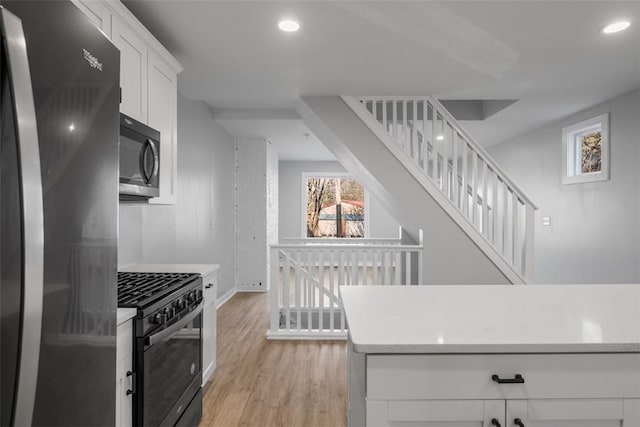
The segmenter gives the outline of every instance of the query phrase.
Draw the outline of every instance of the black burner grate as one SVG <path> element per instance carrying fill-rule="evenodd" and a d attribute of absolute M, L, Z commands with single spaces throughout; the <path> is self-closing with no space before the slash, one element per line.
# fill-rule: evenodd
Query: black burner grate
<path fill-rule="evenodd" d="M 191 282 L 200 276 L 196 273 L 140 273 L 118 272 L 118 307 L 129 307 L 142 308 L 146 306 Z"/>

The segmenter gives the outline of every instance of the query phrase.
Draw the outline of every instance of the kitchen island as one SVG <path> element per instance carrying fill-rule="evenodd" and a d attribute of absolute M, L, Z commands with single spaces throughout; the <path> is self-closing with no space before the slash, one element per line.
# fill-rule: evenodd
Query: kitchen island
<path fill-rule="evenodd" d="M 457 426 L 598 427 L 640 427 L 640 285 L 561 285 L 497 286 L 461 285 L 456 286 L 365 286 L 340 288 L 343 305 L 349 328 L 349 425 L 354 426 Z"/>

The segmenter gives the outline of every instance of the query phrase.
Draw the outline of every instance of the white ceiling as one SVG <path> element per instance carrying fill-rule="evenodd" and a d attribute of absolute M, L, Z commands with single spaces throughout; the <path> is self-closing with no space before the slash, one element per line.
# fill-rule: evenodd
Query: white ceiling
<path fill-rule="evenodd" d="M 177 58 L 185 68 L 179 78 L 179 90 L 187 98 L 207 101 L 222 126 L 235 136 L 270 138 L 286 159 L 332 156 L 321 147 L 319 153 L 313 154 L 313 137 L 293 112 L 295 100 L 302 95 L 411 95 L 432 94 L 441 99 L 519 99 L 516 103 L 482 122 L 463 122 L 463 126 L 484 146 L 505 141 L 640 86 L 640 1 L 585 0 L 559 1 L 522 0 L 472 1 L 247 1 L 125 0 L 125 4 Z M 597 33 L 600 26 L 622 17 L 632 20 L 632 27 L 623 33 L 607 36 Z M 284 17 L 294 17 L 301 22 L 301 31 L 290 34 L 279 32 L 276 23 Z"/>

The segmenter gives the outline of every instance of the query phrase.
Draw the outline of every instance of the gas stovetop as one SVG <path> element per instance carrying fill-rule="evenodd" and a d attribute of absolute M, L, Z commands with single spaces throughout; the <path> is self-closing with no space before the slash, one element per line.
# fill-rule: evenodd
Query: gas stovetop
<path fill-rule="evenodd" d="M 127 308 L 145 308 L 199 279 L 200 275 L 196 273 L 144 273 L 118 272 L 118 307 Z"/>

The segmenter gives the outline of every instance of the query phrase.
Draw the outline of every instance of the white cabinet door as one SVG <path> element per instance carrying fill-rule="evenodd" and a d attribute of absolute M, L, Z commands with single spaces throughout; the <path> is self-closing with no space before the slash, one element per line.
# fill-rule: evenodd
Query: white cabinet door
<path fill-rule="evenodd" d="M 125 427 L 133 425 L 133 397 L 132 393 L 135 388 L 133 382 L 135 377 L 131 374 L 133 371 L 133 321 L 130 320 L 118 326 L 117 331 L 116 362 L 116 425 Z"/>
<path fill-rule="evenodd" d="M 122 91 L 122 101 L 120 105 L 120 111 L 125 114 L 143 123 L 147 123 L 147 78 L 148 48 L 143 40 L 118 19 L 115 16 L 112 21 L 112 41 L 116 47 L 120 50 L 121 56 L 121 70 L 120 83 Z"/>
<path fill-rule="evenodd" d="M 203 277 L 204 296 L 205 304 L 202 318 L 203 324 L 203 328 L 202 332 L 203 340 L 202 344 L 203 348 L 202 362 L 203 366 L 203 386 L 208 382 L 216 368 L 216 335 L 217 323 L 216 298 L 218 278 L 218 273 L 217 271 Z"/>
<path fill-rule="evenodd" d="M 150 51 L 148 66 L 148 125 L 160 132 L 160 197 L 150 199 L 150 203 L 169 204 L 175 203 L 176 196 L 177 174 L 177 74 L 158 56 Z"/>
<path fill-rule="evenodd" d="M 531 400 L 507 400 L 507 426 L 526 427 L 624 427 L 640 425 L 640 399 L 535 399 Z"/>
<path fill-rule="evenodd" d="M 397 400 L 383 401 L 369 400 L 366 405 L 366 426 L 396 427 L 407 426 L 415 427 L 419 426 L 426 427 L 505 427 L 505 400 Z"/>
<path fill-rule="evenodd" d="M 72 0 L 73 3 L 89 18 L 91 22 L 109 38 L 111 38 L 111 13 L 99 0 Z"/>

